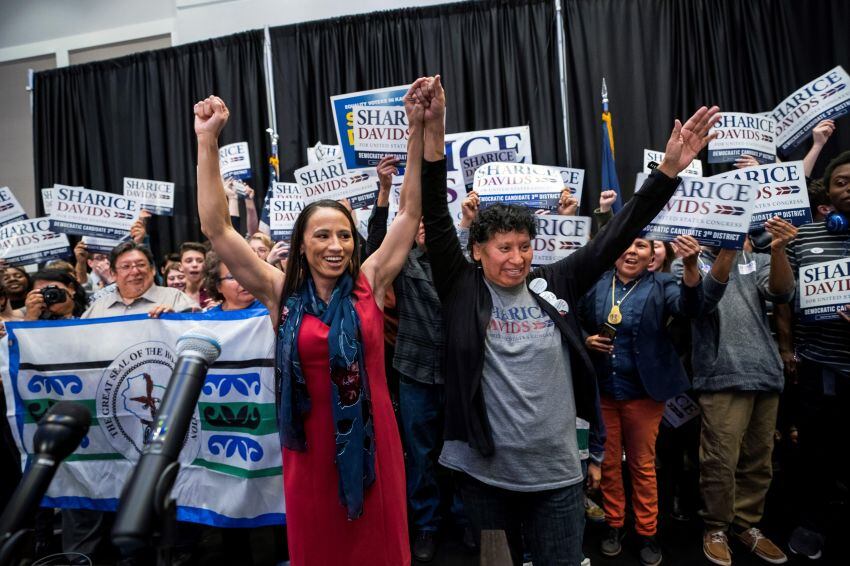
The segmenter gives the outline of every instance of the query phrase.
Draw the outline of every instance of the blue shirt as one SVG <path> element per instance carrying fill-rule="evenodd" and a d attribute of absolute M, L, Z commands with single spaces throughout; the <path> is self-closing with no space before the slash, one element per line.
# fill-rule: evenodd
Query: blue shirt
<path fill-rule="evenodd" d="M 642 310 L 652 286 L 641 283 L 643 276 L 624 284 L 616 277 L 614 291 L 615 303 L 622 301 L 619 306 L 622 320 L 616 327 L 617 333 L 613 342 L 614 350 L 609 359 L 609 373 L 601 378 L 600 385 L 603 394 L 617 400 L 631 400 L 647 397 L 640 378 L 634 353 L 634 342 L 637 333 Z M 610 309 L 611 298 L 609 294 L 600 294 L 599 299 L 605 301 L 606 307 L 603 311 L 607 313 Z M 622 300 L 629 293 L 627 299 Z"/>

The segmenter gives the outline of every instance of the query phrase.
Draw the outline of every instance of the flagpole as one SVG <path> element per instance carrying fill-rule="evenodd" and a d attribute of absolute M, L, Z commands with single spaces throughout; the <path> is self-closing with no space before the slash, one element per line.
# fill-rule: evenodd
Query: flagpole
<path fill-rule="evenodd" d="M 602 87 L 601 94 L 602 98 L 603 112 L 608 113 L 608 93 L 606 81 L 605 76 L 602 79 Z"/>
<path fill-rule="evenodd" d="M 274 100 L 274 95 L 275 91 L 272 58 L 271 43 L 269 27 L 267 25 L 264 29 L 264 69 L 266 88 L 267 108 L 269 127 L 266 131 L 269 133 L 274 153 L 277 156 L 276 150 L 278 137 L 277 131 L 276 110 Z"/>
<path fill-rule="evenodd" d="M 566 162 L 567 167 L 572 167 L 571 158 L 570 131 L 567 92 L 567 88 L 565 52 L 565 35 L 561 4 L 561 0 L 555 0 L 556 26 L 559 61 L 560 94 L 561 102 Z"/>

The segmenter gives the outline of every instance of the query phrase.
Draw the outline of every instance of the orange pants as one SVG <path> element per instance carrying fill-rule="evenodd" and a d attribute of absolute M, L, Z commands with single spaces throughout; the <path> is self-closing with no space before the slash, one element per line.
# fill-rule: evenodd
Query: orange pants
<path fill-rule="evenodd" d="M 601 400 L 602 415 L 607 431 L 601 481 L 602 500 L 607 522 L 612 527 L 621 528 L 624 524 L 626 504 L 622 473 L 622 452 L 624 447 L 632 484 L 632 505 L 635 516 L 636 533 L 645 537 L 656 534 L 657 524 L 658 502 L 655 462 L 655 444 L 665 404 L 649 399 L 618 401 L 603 396 Z"/>

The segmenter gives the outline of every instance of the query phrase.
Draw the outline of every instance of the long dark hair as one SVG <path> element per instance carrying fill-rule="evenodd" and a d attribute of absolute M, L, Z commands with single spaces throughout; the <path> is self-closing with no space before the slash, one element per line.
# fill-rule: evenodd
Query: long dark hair
<path fill-rule="evenodd" d="M 285 304 L 288 297 L 299 289 L 306 279 L 309 267 L 306 257 L 301 252 L 301 247 L 304 241 L 304 233 L 310 217 L 320 208 L 331 208 L 343 213 L 349 222 L 355 246 L 355 250 L 352 254 L 349 266 L 349 270 L 355 281 L 359 274 L 360 260 L 356 247 L 357 243 L 357 232 L 354 220 L 348 209 L 337 201 L 327 199 L 314 202 L 306 206 L 299 214 L 294 225 L 290 242 L 289 255 L 287 259 L 283 293 L 281 301 L 281 308 Z"/>

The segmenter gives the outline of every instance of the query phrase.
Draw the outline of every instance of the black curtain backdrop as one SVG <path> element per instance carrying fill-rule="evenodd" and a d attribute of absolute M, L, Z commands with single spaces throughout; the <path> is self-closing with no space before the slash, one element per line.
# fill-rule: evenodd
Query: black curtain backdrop
<path fill-rule="evenodd" d="M 152 248 L 158 257 L 183 242 L 200 238 L 196 199 L 196 167 L 197 151 L 193 126 L 193 105 L 214 92 L 226 100 L 232 113 L 220 143 L 248 141 L 254 168 L 252 185 L 267 183 L 266 148 L 266 94 L 263 73 L 263 34 L 259 30 L 188 45 L 136 54 L 116 59 L 37 73 L 35 79 L 34 112 L 35 166 L 37 187 L 49 187 L 56 183 L 122 193 L 124 176 L 175 182 L 175 209 L 173 217 L 154 217 L 148 222 Z M 41 199 L 37 198 L 39 214 L 43 213 Z"/>
<path fill-rule="evenodd" d="M 617 168 L 621 187 L 628 196 L 634 191 L 635 174 L 642 169 L 643 148 L 663 151 L 675 117 L 685 119 L 701 105 L 718 104 L 722 110 L 741 112 L 768 112 L 794 90 L 839 64 L 850 70 L 850 37 L 845 30 L 850 17 L 850 3 L 840 0 L 809 2 L 798 0 L 619 0 L 564 0 L 564 20 L 567 38 L 568 78 L 574 163 L 586 169 L 584 206 L 594 205 L 599 195 L 601 128 L 601 77 L 606 77 L 613 120 Z M 829 158 L 850 147 L 850 120 L 846 117 L 838 120 L 838 128 L 823 151 L 814 173 L 820 175 Z M 809 139 L 783 160 L 802 159 L 812 143 Z M 706 166 L 705 154 L 701 155 L 706 175 L 728 170 L 728 165 Z"/>
<path fill-rule="evenodd" d="M 586 169 L 583 212 L 595 208 L 600 188 L 601 79 L 607 77 L 615 134 L 617 167 L 624 194 L 632 194 L 635 174 L 641 169 L 643 147 L 662 150 L 675 117 L 686 118 L 701 104 L 717 104 L 727 111 L 767 112 L 798 87 L 839 64 L 850 71 L 849 2 L 784 0 L 562 0 L 566 40 L 566 58 L 573 166 Z M 447 132 L 530 125 L 534 162 L 566 166 L 562 131 L 554 2 L 550 0 L 489 0 L 366 14 L 271 29 L 282 180 L 291 180 L 293 170 L 306 164 L 306 148 L 318 141 L 336 144 L 329 97 L 341 93 L 405 84 L 424 74 L 442 74 L 449 101 Z M 268 180 L 265 162 L 269 150 L 262 56 L 262 33 L 258 31 L 35 75 L 35 164 L 38 187 L 60 183 L 121 192 L 123 176 L 173 181 L 177 186 L 176 217 L 154 219 L 151 230 L 155 252 L 161 253 L 200 236 L 195 201 L 195 145 L 192 124 L 192 103 L 213 92 L 223 97 L 232 111 L 221 142 L 249 141 L 259 205 Z M 829 158 L 850 146 L 850 119 L 842 117 L 814 172 L 819 175 Z M 786 159 L 801 159 L 811 142 L 807 142 Z M 707 174 L 721 170 L 708 165 Z"/>
<path fill-rule="evenodd" d="M 530 125 L 534 162 L 554 165 L 563 161 L 564 149 L 557 69 L 557 45 L 553 3 L 548 0 L 503 1 L 467 2 L 423 8 L 388 11 L 275 28 L 271 29 L 282 179 L 291 180 L 293 170 L 306 164 L 306 148 L 318 142 L 337 144 L 329 98 L 333 95 L 412 83 L 418 76 L 441 74 L 447 94 L 447 133 L 515 126 Z"/>

